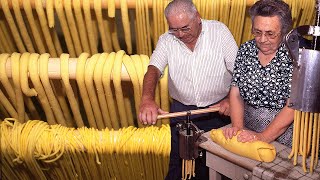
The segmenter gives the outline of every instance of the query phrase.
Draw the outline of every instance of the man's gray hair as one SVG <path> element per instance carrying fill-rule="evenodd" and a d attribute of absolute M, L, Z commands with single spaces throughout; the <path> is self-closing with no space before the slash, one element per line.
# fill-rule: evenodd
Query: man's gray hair
<path fill-rule="evenodd" d="M 192 1 L 193 0 L 174 0 L 170 2 L 165 9 L 164 14 L 165 12 L 165 17 L 167 18 L 172 15 L 177 15 L 183 13 L 190 15 L 190 18 L 194 17 L 197 12 L 198 12 L 195 6 Z"/>

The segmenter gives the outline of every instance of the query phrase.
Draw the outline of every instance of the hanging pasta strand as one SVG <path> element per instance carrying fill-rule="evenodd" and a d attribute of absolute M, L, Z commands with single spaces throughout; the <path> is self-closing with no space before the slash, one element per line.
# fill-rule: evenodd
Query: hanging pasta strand
<path fill-rule="evenodd" d="M 150 27 L 149 10 L 148 4 L 148 0 L 143 0 L 144 2 L 144 7 L 143 7 L 145 10 L 145 20 L 146 34 L 146 38 L 147 44 L 146 42 L 147 48 L 146 53 L 143 53 L 149 56 L 151 55 L 152 51 L 151 33 Z"/>
<path fill-rule="evenodd" d="M 34 53 L 35 51 L 35 50 L 32 43 L 31 39 L 29 35 L 25 24 L 22 16 L 18 0 L 12 0 L 12 6 L 15 16 L 17 23 L 18 26 L 21 33 L 22 38 L 28 52 Z"/>
<path fill-rule="evenodd" d="M 73 42 L 72 41 L 70 31 L 68 27 L 68 25 L 64 12 L 63 8 L 63 4 L 62 4 L 61 0 L 55 0 L 55 7 L 57 15 L 59 19 L 64 36 L 64 37 L 68 51 L 71 57 L 76 57 L 76 54 Z"/>
<path fill-rule="evenodd" d="M 16 68 L 12 68 L 12 75 L 13 79 L 14 89 L 16 100 L 16 107 L 18 114 L 18 121 L 22 123 L 29 119 L 27 116 L 25 118 L 25 110 L 23 96 L 21 89 L 20 82 L 20 69 L 19 71 L 20 65 L 20 54 L 18 53 L 13 53 L 11 56 L 12 66 Z"/>
<path fill-rule="evenodd" d="M 30 0 L 27 0 L 23 1 L 23 7 L 27 17 L 31 30 L 35 43 L 37 48 L 36 48 L 39 53 L 41 53 L 41 54 L 46 52 L 46 48 L 43 42 L 41 37 L 42 35 L 39 30 L 39 29 L 37 28 L 41 26 L 38 26 L 32 11 L 31 3 Z"/>
<path fill-rule="evenodd" d="M 305 112 L 301 112 L 300 128 L 301 129 L 299 133 L 300 133 L 300 137 L 299 142 L 303 142 L 304 136 L 304 131 L 306 130 L 304 124 L 305 126 Z M 299 154 L 302 155 L 303 153 L 303 143 L 299 143 Z"/>
<path fill-rule="evenodd" d="M 168 87 L 168 66 L 167 66 L 164 71 L 164 73 L 161 79 L 160 80 L 160 99 L 161 109 L 167 112 L 171 111 L 170 110 L 169 94 Z M 162 122 L 162 124 L 169 124 L 170 120 L 169 118 L 165 118 L 161 120 Z"/>
<path fill-rule="evenodd" d="M 76 79 L 79 89 L 80 93 L 83 103 L 84 107 L 88 120 L 90 127 L 97 128 L 97 125 L 95 121 L 93 111 L 90 102 L 88 93 L 86 88 L 84 74 L 85 70 L 85 66 L 87 59 L 89 55 L 88 53 L 82 53 L 78 59 L 76 73 Z"/>
<path fill-rule="evenodd" d="M 32 53 L 29 58 L 29 63 L 28 67 L 31 80 L 36 91 L 37 91 L 39 100 L 42 106 L 45 113 L 47 122 L 52 125 L 55 124 L 56 124 L 55 118 L 52 110 L 50 107 L 49 101 L 45 93 L 45 91 L 40 80 L 38 72 L 38 62 L 39 54 L 33 53 Z"/>
<path fill-rule="evenodd" d="M 20 53 L 21 52 L 26 52 L 26 50 L 24 46 L 20 35 L 10 11 L 8 4 L 8 0 L 1 0 L 2 9 L 3 11 L 13 36 L 13 38 L 17 47 Z"/>
<path fill-rule="evenodd" d="M 141 95 L 140 87 L 138 74 L 135 68 L 134 64 L 134 60 L 129 57 L 131 56 L 125 55 L 124 54 L 123 61 L 123 62 L 125 66 L 130 77 L 131 81 L 133 85 L 134 96 L 135 108 L 136 112 L 135 113 L 137 118 L 138 118 Z M 130 125 L 134 125 L 134 123 L 132 122 L 128 124 Z"/>
<path fill-rule="evenodd" d="M 9 114 L 11 118 L 12 117 L 18 119 L 18 114 L 15 109 L 7 98 L 4 94 L 0 88 L 0 98 L 1 106 L 5 109 L 8 114 L 7 116 L 5 117 L 10 117 L 8 116 Z"/>
<path fill-rule="evenodd" d="M 77 27 L 79 31 L 79 33 L 81 44 L 83 48 L 83 51 L 90 54 L 92 53 L 89 46 L 89 42 L 87 34 L 87 30 L 86 26 L 84 22 L 81 8 L 80 1 L 72 1 L 75 14 L 76 22 L 77 20 Z"/>
<path fill-rule="evenodd" d="M 95 14 L 97 19 L 100 35 L 102 46 L 104 52 L 111 52 L 112 50 L 112 42 L 110 36 L 110 31 L 109 26 L 104 26 L 107 25 L 108 25 L 108 23 L 104 23 L 103 17 L 102 15 L 101 0 L 95 0 L 94 2 L 94 6 Z"/>
<path fill-rule="evenodd" d="M 0 28 L 0 39 L 1 53 L 12 53 L 12 52 L 8 44 L 9 44 L 9 43 L 3 31 L 2 30 L 1 25 Z"/>
<path fill-rule="evenodd" d="M 297 163 L 298 155 L 302 155 L 302 167 L 304 172 L 308 172 L 307 160 L 310 156 L 309 171 L 311 173 L 313 173 L 314 169 L 317 165 L 318 158 L 319 152 L 319 134 L 320 130 L 319 125 L 319 113 L 315 113 L 303 112 L 295 110 L 294 119 L 294 128 L 293 137 L 292 150 L 288 157 L 290 160 L 293 156 L 293 164 L 296 165 Z M 302 144 L 302 148 L 301 145 L 299 145 Z"/>
<path fill-rule="evenodd" d="M 112 18 L 116 17 L 115 16 L 115 0 L 109 0 L 108 3 L 108 16 Z"/>
<path fill-rule="evenodd" d="M 105 126 L 103 122 L 102 114 L 100 108 L 98 99 L 96 94 L 95 89 L 93 82 L 93 76 L 95 67 L 99 57 L 100 57 L 100 54 L 95 54 L 89 59 L 85 68 L 85 78 L 84 76 L 85 81 L 85 85 L 88 92 L 89 98 L 90 103 L 93 110 L 94 116 L 97 126 L 98 129 L 102 129 L 106 127 Z"/>
<path fill-rule="evenodd" d="M 68 123 L 63 115 L 63 113 L 59 103 L 55 96 L 52 88 L 50 82 L 48 74 L 48 62 L 50 55 L 46 53 L 47 54 L 44 54 L 40 55 L 39 60 L 40 67 L 39 72 L 40 79 L 44 88 L 44 90 L 48 99 L 50 106 L 55 116 L 58 123 L 62 125 L 67 126 L 67 124 L 71 127 L 72 125 Z"/>
<path fill-rule="evenodd" d="M 115 130 L 118 130 L 120 128 L 118 115 L 117 112 L 118 112 L 116 103 L 113 97 L 114 96 L 111 87 L 111 76 L 115 60 L 116 53 L 114 52 L 113 52 L 109 54 L 103 68 L 102 81 L 105 92 L 106 99 L 110 115 L 111 122 L 112 126 Z"/>
<path fill-rule="evenodd" d="M 11 56 L 8 54 L 0 54 L 0 82 L 1 82 L 9 97 L 10 102 L 12 103 L 15 108 L 16 106 L 16 96 L 14 92 L 14 89 L 9 81 L 8 76 L 7 78 L 6 67 L 7 59 Z"/>
<path fill-rule="evenodd" d="M 108 56 L 108 53 L 102 53 L 97 61 L 94 71 L 94 81 L 97 93 L 97 98 L 98 96 L 99 103 L 101 110 L 104 124 L 106 128 L 112 128 L 108 106 L 106 101 L 105 94 L 103 86 L 102 79 L 103 68 L 105 63 Z"/>
<path fill-rule="evenodd" d="M 117 29 L 117 25 L 115 19 L 113 18 L 114 19 L 104 20 L 104 23 L 107 23 L 109 25 L 110 29 L 111 37 L 114 51 L 116 51 L 116 52 L 120 50 L 121 50 L 118 37 Z M 103 13 L 105 12 L 104 10 Z M 106 24 L 105 26 L 107 26 Z"/>
<path fill-rule="evenodd" d="M 71 0 L 63 0 L 64 4 L 64 8 L 67 20 L 68 26 L 70 28 L 71 36 L 74 46 L 74 47 L 76 54 L 77 58 L 83 51 L 80 41 L 78 31 L 78 27 L 77 29 L 73 13 L 71 4 Z"/>
<path fill-rule="evenodd" d="M 121 85 L 121 76 L 122 58 L 125 53 L 123 50 L 117 52 L 115 57 L 113 71 L 113 82 L 115 90 L 116 100 L 118 108 L 120 119 L 120 120 L 121 127 L 126 127 L 128 126 L 128 122 L 126 113 L 125 104 L 123 96 L 123 93 Z"/>
<path fill-rule="evenodd" d="M 319 152 L 319 148 L 320 132 L 320 121 L 319 123 L 320 117 L 320 113 L 317 113 L 318 118 L 317 119 L 318 122 L 316 123 L 318 123 L 317 134 L 315 146 L 316 150 L 314 165 L 314 167 L 317 167 L 318 163 Z"/>
<path fill-rule="evenodd" d="M 36 10 L 40 21 L 42 31 L 44 35 L 44 38 L 50 54 L 52 58 L 53 57 L 57 57 L 57 53 L 51 36 L 46 17 L 41 1 L 35 1 Z"/>
<path fill-rule="evenodd" d="M 90 4 L 89 0 L 84 0 L 83 3 L 83 9 L 85 18 L 85 22 L 87 30 L 89 42 L 90 47 L 91 51 L 92 54 L 96 54 L 98 52 L 97 50 L 96 39 L 94 30 L 93 25 L 92 18 L 91 20 Z"/>
<path fill-rule="evenodd" d="M 3 11 L 0 11 L 0 26 L 1 32 L 4 34 L 0 34 L 1 40 L 4 44 L 6 50 L 5 53 L 12 53 L 16 51 L 17 51 L 17 47 L 16 47 L 14 38 L 12 34 L 10 32 L 10 26 L 7 24 L 10 22 L 6 22 L 6 19 Z"/>
<path fill-rule="evenodd" d="M 37 96 L 37 93 L 35 89 L 29 87 L 28 71 L 28 67 L 29 61 L 30 53 L 23 53 L 20 59 L 20 80 L 21 88 L 22 92 L 27 96 L 24 96 L 24 101 L 26 106 L 29 111 L 31 117 L 40 119 L 40 116 L 37 109 L 36 109 L 34 104 L 32 100 L 31 101 L 31 97 L 36 96 Z"/>
<path fill-rule="evenodd" d="M 309 114 L 308 111 L 305 115 L 304 125 L 304 129 L 302 137 L 303 137 L 303 138 L 300 144 L 302 144 L 302 158 L 303 156 L 302 163 L 302 167 L 305 173 L 306 172 L 307 172 L 306 164 L 306 160 L 308 153 L 307 155 L 308 151 L 307 153 L 308 148 L 307 150 L 308 135 L 309 119 Z"/>
<path fill-rule="evenodd" d="M 46 10 L 48 25 L 51 28 L 53 28 L 55 23 L 54 20 L 54 5 L 53 0 L 46 0 Z"/>
<path fill-rule="evenodd" d="M 125 0 L 120 0 L 121 14 L 123 26 L 125 38 L 125 40 L 127 48 L 126 52 L 129 54 L 132 54 L 132 49 L 131 34 L 129 18 L 128 13 L 127 1 Z"/>

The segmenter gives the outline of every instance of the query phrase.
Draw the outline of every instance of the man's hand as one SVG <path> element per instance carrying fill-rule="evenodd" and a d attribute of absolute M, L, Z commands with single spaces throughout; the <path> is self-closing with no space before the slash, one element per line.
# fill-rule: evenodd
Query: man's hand
<path fill-rule="evenodd" d="M 227 116 L 230 116 L 230 102 L 228 97 L 222 100 L 218 103 L 209 107 L 214 108 L 220 107 L 219 108 L 219 114 Z"/>
<path fill-rule="evenodd" d="M 145 100 L 141 102 L 140 107 L 139 119 L 141 123 L 145 125 L 149 124 L 149 125 L 153 124 L 154 125 L 156 123 L 158 114 L 164 114 L 169 112 L 164 111 L 161 109 L 159 107 L 155 102 L 156 101 L 150 100 Z"/>

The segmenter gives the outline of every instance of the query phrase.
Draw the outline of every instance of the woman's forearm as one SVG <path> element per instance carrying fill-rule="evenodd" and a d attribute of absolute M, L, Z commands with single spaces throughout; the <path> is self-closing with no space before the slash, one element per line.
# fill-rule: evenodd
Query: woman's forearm
<path fill-rule="evenodd" d="M 237 127 L 240 129 L 241 129 L 245 126 L 243 126 L 244 116 L 244 104 L 243 100 L 240 95 L 239 88 L 235 86 L 232 86 L 230 92 L 230 114 L 232 125 L 233 127 Z"/>
<path fill-rule="evenodd" d="M 279 112 L 279 113 L 265 130 L 261 133 L 263 136 L 265 141 L 267 142 L 271 142 L 273 141 L 286 131 L 286 129 L 290 126 L 293 121 L 294 117 L 294 110 L 286 106 Z"/>

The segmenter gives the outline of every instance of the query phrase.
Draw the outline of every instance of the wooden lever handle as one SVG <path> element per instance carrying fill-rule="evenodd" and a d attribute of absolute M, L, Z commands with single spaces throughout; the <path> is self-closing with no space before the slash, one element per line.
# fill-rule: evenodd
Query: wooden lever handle
<path fill-rule="evenodd" d="M 159 115 L 158 114 L 157 119 L 167 118 L 176 117 L 183 116 L 187 116 L 188 112 L 189 111 L 185 111 L 181 112 L 178 112 L 165 114 Z M 191 110 L 191 115 L 206 113 L 219 111 L 219 108 L 204 108 L 206 109 Z"/>

